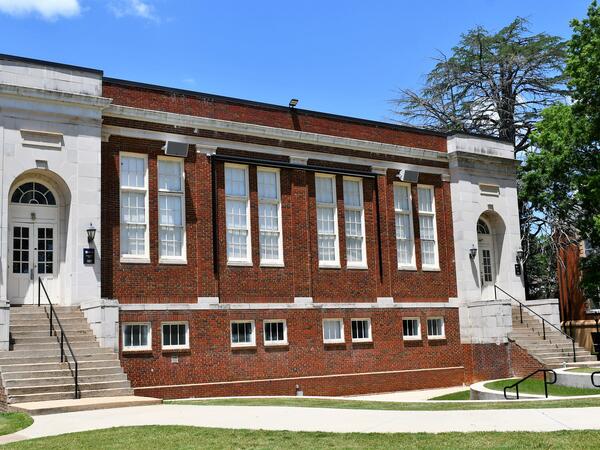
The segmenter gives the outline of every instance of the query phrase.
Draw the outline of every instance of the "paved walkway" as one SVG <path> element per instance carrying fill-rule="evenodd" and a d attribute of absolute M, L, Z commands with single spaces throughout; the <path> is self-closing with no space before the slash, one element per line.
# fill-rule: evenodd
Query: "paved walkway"
<path fill-rule="evenodd" d="M 464 411 L 390 411 L 286 407 L 165 405 L 146 406 L 66 413 L 42 416 L 36 416 L 34 424 L 16 434 L 0 437 L 0 443 L 66 433 L 122 426 L 145 425 L 186 425 L 204 427 L 301 431 L 344 432 L 405 432 L 542 431 L 600 429 L 600 407 L 588 408 L 488 410 Z"/>
<path fill-rule="evenodd" d="M 355 400 L 378 401 L 407 402 L 414 401 L 419 402 L 428 400 L 432 398 L 469 389 L 469 387 L 461 385 L 453 387 L 417 390 L 393 392 L 380 394 L 372 394 L 344 397 Z"/>

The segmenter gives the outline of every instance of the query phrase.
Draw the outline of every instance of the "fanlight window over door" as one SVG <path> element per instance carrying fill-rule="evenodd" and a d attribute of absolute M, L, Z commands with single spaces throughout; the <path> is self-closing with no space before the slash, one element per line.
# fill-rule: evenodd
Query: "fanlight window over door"
<path fill-rule="evenodd" d="M 52 192 L 43 184 L 35 182 L 26 182 L 18 187 L 14 192 L 11 198 L 11 203 L 26 204 L 32 204 L 54 206 L 56 205 L 56 201 Z"/>
<path fill-rule="evenodd" d="M 477 223 L 477 233 L 480 234 L 489 235 L 490 233 L 488 225 L 485 222 L 480 219 Z"/>

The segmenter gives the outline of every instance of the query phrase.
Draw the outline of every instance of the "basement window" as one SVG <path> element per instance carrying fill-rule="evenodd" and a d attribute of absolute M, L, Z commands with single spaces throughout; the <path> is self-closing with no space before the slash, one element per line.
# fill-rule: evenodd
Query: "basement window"
<path fill-rule="evenodd" d="M 264 330 L 264 343 L 266 346 L 273 345 L 288 345 L 287 334 L 287 327 L 286 320 L 263 320 Z"/>
<path fill-rule="evenodd" d="M 254 321 L 231 321 L 231 347 L 252 347 L 256 345 L 255 329 L 255 325 Z"/>
<path fill-rule="evenodd" d="M 421 338 L 420 322 L 419 318 L 403 318 L 403 338 L 406 340 L 420 340 Z"/>
<path fill-rule="evenodd" d="M 352 342 L 372 342 L 371 325 L 371 319 L 351 319 L 352 333 Z"/>
<path fill-rule="evenodd" d="M 122 333 L 123 351 L 130 351 L 151 350 L 151 327 L 150 323 L 125 323 L 122 328 Z"/>
<path fill-rule="evenodd" d="M 445 339 L 445 328 L 444 319 L 441 317 L 434 318 L 427 318 L 427 331 L 429 339 Z"/>
<path fill-rule="evenodd" d="M 171 323 L 162 323 L 162 349 L 189 349 L 189 330 L 187 322 L 171 322 Z"/>
<path fill-rule="evenodd" d="M 342 319 L 324 319 L 323 322 L 323 339 L 324 343 L 344 343 L 344 328 Z"/>

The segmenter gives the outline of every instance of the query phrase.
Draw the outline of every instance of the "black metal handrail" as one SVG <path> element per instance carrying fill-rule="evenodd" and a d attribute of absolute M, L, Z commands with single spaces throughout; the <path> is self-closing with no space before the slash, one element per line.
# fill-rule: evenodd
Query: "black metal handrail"
<path fill-rule="evenodd" d="M 504 290 L 496 285 L 494 285 L 494 289 L 495 299 L 498 300 L 497 290 L 498 290 L 507 295 L 511 299 L 515 301 L 519 304 L 520 314 L 520 322 L 523 323 L 523 306 L 542 321 L 543 335 L 543 339 L 546 340 L 546 323 L 568 339 L 571 340 L 573 353 L 573 362 L 577 362 L 576 357 L 576 346 L 575 339 L 564 332 L 559 328 L 547 320 L 539 314 Z"/>
<path fill-rule="evenodd" d="M 507 390 L 514 388 L 516 389 L 516 399 L 519 400 L 519 385 L 526 380 L 538 373 L 543 371 L 544 377 L 544 385 L 545 397 L 548 398 L 548 390 L 547 386 L 550 384 L 555 384 L 557 380 L 557 376 L 554 370 L 550 369 L 538 369 L 515 383 L 509 386 L 505 386 L 503 390 L 504 398 L 509 401 L 509 397 L 507 395 Z M 545 375 L 549 372 L 553 374 L 553 381 L 547 381 L 547 376 Z"/>
<path fill-rule="evenodd" d="M 75 399 L 79 399 L 80 395 L 78 381 L 78 363 L 70 343 L 64 331 L 64 329 L 58 317 L 41 278 L 38 278 L 38 307 L 41 307 L 41 295 L 42 289 L 50 308 L 49 321 L 50 327 L 49 332 L 51 336 L 55 335 L 56 331 L 54 327 L 54 320 L 58 324 L 60 331 L 60 336 L 56 334 L 57 339 L 60 345 L 60 362 L 67 362 L 74 379 L 74 389 Z M 71 362 L 65 353 L 64 343 L 65 343 L 71 355 L 73 365 L 72 367 Z"/>
<path fill-rule="evenodd" d="M 596 384 L 594 381 L 594 376 L 600 374 L 600 371 L 596 371 L 591 373 L 591 382 L 594 387 L 600 388 L 600 384 Z"/>

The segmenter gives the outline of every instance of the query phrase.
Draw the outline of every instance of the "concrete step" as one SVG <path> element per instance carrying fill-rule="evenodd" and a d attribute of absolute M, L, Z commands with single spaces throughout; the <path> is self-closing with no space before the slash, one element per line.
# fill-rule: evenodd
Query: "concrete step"
<path fill-rule="evenodd" d="M 55 363 L 60 363 L 59 357 L 55 356 L 48 356 L 44 357 L 27 357 L 5 358 L 0 358 L 0 371 L 5 370 L 5 367 L 10 366 Z M 103 361 L 113 361 L 119 363 L 119 359 L 115 353 L 98 353 L 100 354 L 82 355 L 78 355 L 76 356 L 78 363 L 82 364 Z M 67 356 L 68 360 L 71 361 L 71 357 Z"/>
<path fill-rule="evenodd" d="M 24 412 L 30 415 L 40 415 L 92 410 L 110 408 L 153 405 L 162 403 L 162 400 L 148 397 L 128 396 L 119 396 L 115 397 L 95 397 L 38 402 L 22 403 L 14 404 L 10 406 L 10 411 L 15 411 Z"/>
<path fill-rule="evenodd" d="M 61 377 L 72 377 L 72 372 L 65 363 L 65 368 L 38 370 L 11 372 L 2 372 L 2 378 L 5 383 L 15 380 L 40 378 Z M 84 368 L 86 369 L 79 368 L 79 377 L 93 377 L 111 375 L 117 376 L 124 375 L 124 373 L 120 365 L 114 365 L 106 367 Z"/>
<path fill-rule="evenodd" d="M 566 362 L 564 363 L 573 362 L 572 357 L 559 356 L 555 356 L 553 357 L 549 357 L 543 358 L 543 361 L 549 363 L 559 363 Z M 580 356 L 582 357 L 577 356 L 577 358 L 576 358 L 578 362 L 591 362 L 596 361 L 595 357 L 591 355 L 587 356 Z"/>
<path fill-rule="evenodd" d="M 48 348 L 36 350 L 18 350 L 4 351 L 0 352 L 0 366 L 4 359 L 32 357 L 60 357 L 60 347 L 57 343 L 56 345 Z M 83 357 L 91 355 L 107 353 L 108 354 L 115 354 L 112 350 L 96 346 L 94 347 L 78 347 L 76 351 L 74 346 L 73 348 L 76 358 Z M 70 355 L 67 345 L 65 343 L 64 348 L 65 354 Z"/>
<path fill-rule="evenodd" d="M 19 395 L 65 392 L 72 393 L 74 388 L 74 380 L 71 378 L 65 378 L 58 380 L 63 382 L 63 384 L 55 383 L 44 385 L 5 387 L 8 396 L 13 397 Z M 129 381 L 125 380 L 108 380 L 108 381 L 85 383 L 81 382 L 79 384 L 79 388 L 82 392 L 87 391 L 114 389 L 129 389 L 130 387 Z"/>
<path fill-rule="evenodd" d="M 39 325 L 32 324 L 22 325 L 10 325 L 10 330 L 11 334 L 44 332 L 49 333 L 49 322 Z M 63 324 L 63 329 L 67 334 L 80 331 L 91 332 L 87 323 L 82 324 Z M 57 333 L 60 329 L 59 326 L 55 322 L 54 329 Z"/>
<path fill-rule="evenodd" d="M 13 403 L 34 402 L 60 400 L 74 399 L 74 391 L 69 392 L 54 392 L 34 394 L 25 394 L 9 396 L 7 401 L 12 404 Z M 129 396 L 133 395 L 133 389 L 129 388 L 117 388 L 113 389 L 87 390 L 80 390 L 81 398 L 100 397 L 106 397 Z"/>
<path fill-rule="evenodd" d="M 50 350 L 59 349 L 60 346 L 56 338 L 51 338 L 48 342 L 42 343 L 33 344 L 29 343 L 16 343 L 12 345 L 11 351 L 35 351 Z M 76 349 L 98 348 L 99 344 L 95 340 L 71 342 L 69 339 L 71 346 L 77 353 Z"/>
<path fill-rule="evenodd" d="M 65 376 L 54 376 L 42 378 L 24 378 L 4 380 L 4 384 L 7 389 L 21 387 L 48 386 L 70 384 L 74 383 L 74 378 L 72 376 L 70 371 L 67 371 Z M 114 374 L 98 375 L 85 375 L 79 374 L 79 382 L 81 385 L 85 385 L 93 383 L 124 382 L 129 383 L 125 374 L 123 373 L 112 373 Z"/>
<path fill-rule="evenodd" d="M 12 335 L 14 345 L 33 345 L 58 342 L 56 336 L 50 336 L 49 333 L 44 333 L 43 335 L 27 336 L 20 336 L 16 339 Z M 73 335 L 67 334 L 68 339 L 71 344 L 78 342 L 84 343 L 91 342 L 96 342 L 95 336 L 91 333 L 89 334 L 81 334 Z"/>
<path fill-rule="evenodd" d="M 49 328 L 50 323 L 49 319 L 45 318 L 21 319 L 10 317 L 10 328 L 17 328 L 27 326 L 32 326 Z M 59 317 L 60 322 L 63 326 L 63 328 L 72 327 L 82 327 L 86 328 L 90 326 L 89 325 L 85 318 L 77 317 L 69 318 L 65 318 Z M 58 329 L 58 322 L 55 320 L 53 320 L 54 329 Z"/>

